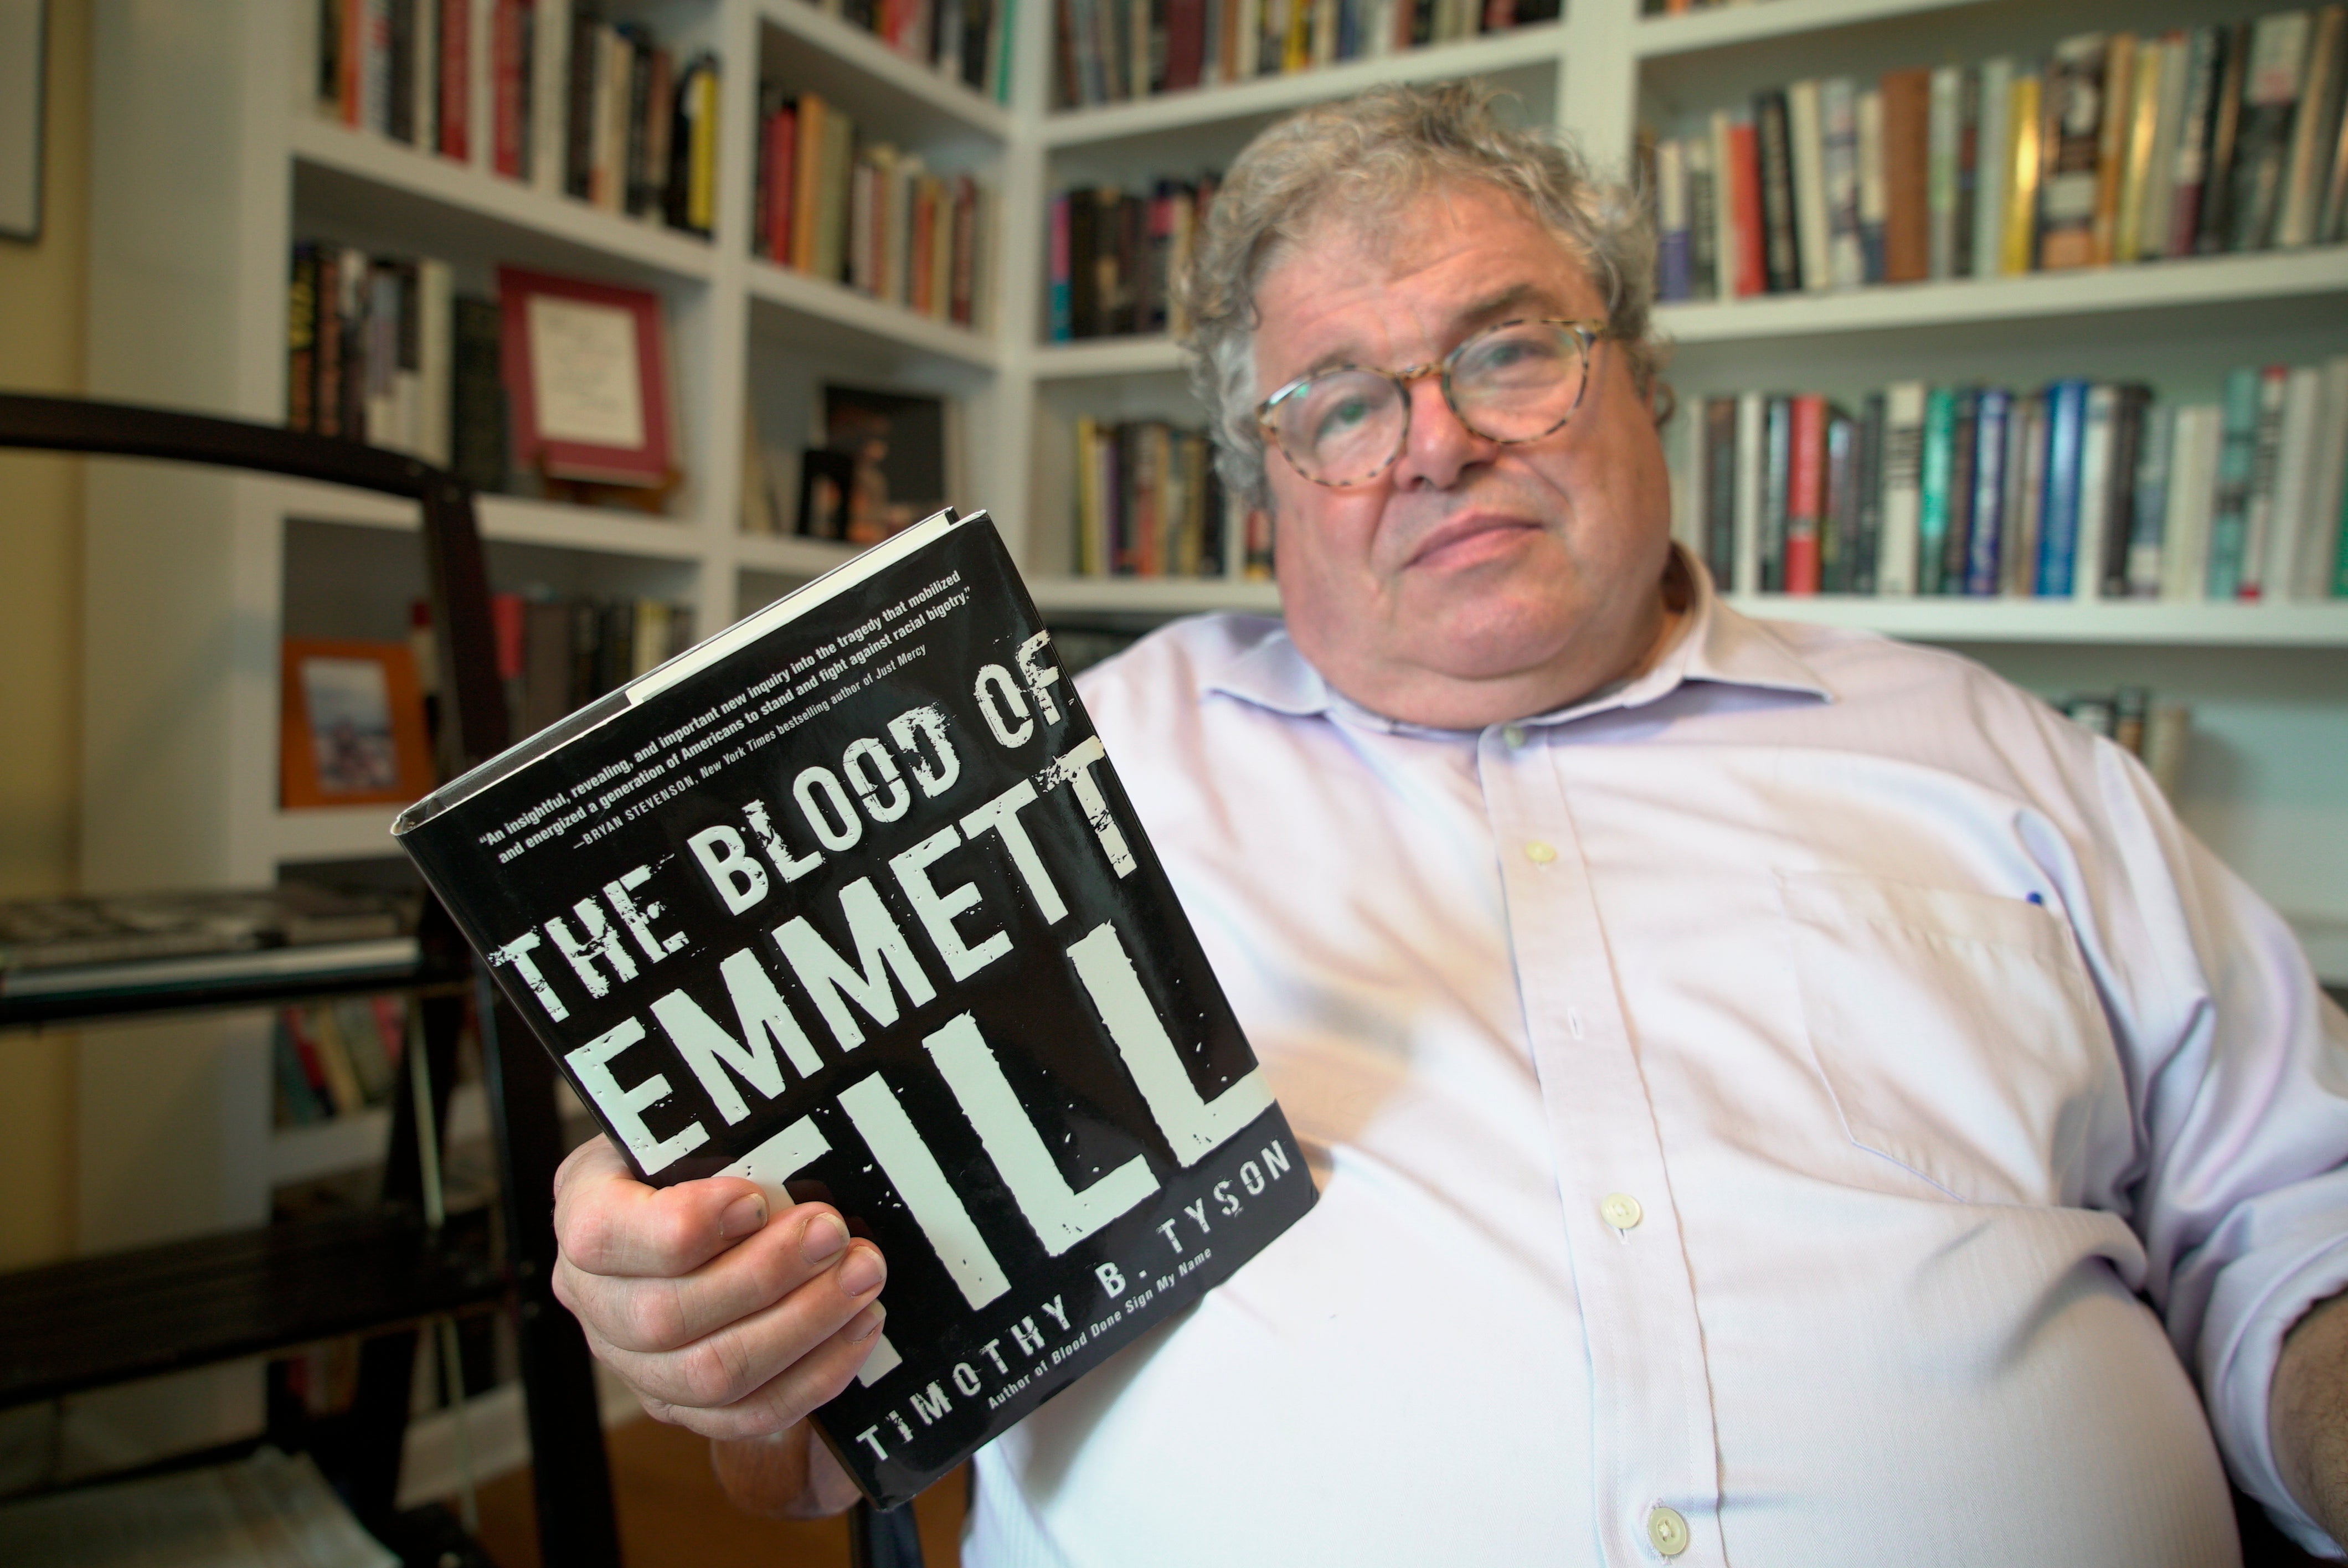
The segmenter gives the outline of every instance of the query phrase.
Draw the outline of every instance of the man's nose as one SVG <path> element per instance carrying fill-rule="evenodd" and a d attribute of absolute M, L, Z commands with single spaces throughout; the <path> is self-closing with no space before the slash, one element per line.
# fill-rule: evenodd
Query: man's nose
<path fill-rule="evenodd" d="M 1396 463 L 1393 480 L 1398 488 L 1447 490 L 1466 469 L 1490 460 L 1499 445 L 1470 431 L 1459 419 L 1444 395 L 1438 376 L 1427 375 L 1410 384 L 1410 421 L 1405 449 Z"/>

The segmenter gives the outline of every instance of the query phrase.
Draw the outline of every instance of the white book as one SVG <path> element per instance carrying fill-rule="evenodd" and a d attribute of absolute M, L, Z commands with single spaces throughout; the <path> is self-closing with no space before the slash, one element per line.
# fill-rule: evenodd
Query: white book
<path fill-rule="evenodd" d="M 2274 531 L 2282 430 L 2290 376 L 2274 373 L 2282 367 L 2271 366 L 2260 376 L 2258 418 L 2254 463 L 2242 538 L 2240 578 L 2236 597 L 2251 600 L 2264 596 L 2269 540 Z"/>
<path fill-rule="evenodd" d="M 1957 195 L 1962 131 L 1961 103 L 1962 67 L 1948 66 L 1936 68 L 1931 73 L 1927 130 L 1928 277 L 1935 282 L 1955 277 Z"/>
<path fill-rule="evenodd" d="M 2160 91 L 2151 160 L 2145 185 L 2137 254 L 2142 261 L 2165 257 L 2170 235 L 2178 141 L 2185 110 L 2191 46 L 2183 33 L 2171 32 L 2158 42 Z"/>
<path fill-rule="evenodd" d="M 1883 237 L 1888 218 L 1888 190 L 1886 182 L 1883 102 L 1879 89 L 1870 88 L 1859 93 L 1857 103 L 1859 211 L 1866 282 L 1881 282 Z"/>
<path fill-rule="evenodd" d="M 2100 598 L 2109 513 L 2111 466 L 2118 401 L 2118 389 L 2111 384 L 2096 384 L 2089 389 L 2081 446 L 2077 518 L 2073 572 L 2073 595 L 2079 600 Z"/>
<path fill-rule="evenodd" d="M 2312 242 L 2320 211 L 2327 162 L 2333 150 L 2327 132 L 2334 130 L 2337 97 L 2340 93 L 2343 29 L 2348 29 L 2348 13 L 2335 4 L 2317 12 L 2283 180 L 2283 192 L 2274 234 L 2276 248 L 2300 247 Z"/>
<path fill-rule="evenodd" d="M 1829 219 L 1823 168 L 1823 133 L 1819 85 L 1815 79 L 1794 82 L 1787 89 L 1788 136 L 1791 146 L 1797 247 L 1805 291 L 1823 292 L 1830 287 Z"/>
<path fill-rule="evenodd" d="M 2216 405 L 2180 405 L 2174 417 L 2168 491 L 2163 529 L 2161 598 L 2169 601 L 2198 602 L 2206 599 L 2209 537 L 2223 433 L 2222 410 Z"/>
<path fill-rule="evenodd" d="M 1828 221 L 1828 281 L 1835 289 L 1852 289 L 1865 284 L 1865 266 L 1859 229 L 1859 162 L 1856 88 L 1850 77 L 1832 77 L 1820 84 L 1819 96 L 1822 129 L 1822 170 Z"/>
<path fill-rule="evenodd" d="M 2277 454 L 2273 507 L 2262 577 L 2266 598 L 2293 598 L 2302 542 L 2310 529 L 2309 501 L 2316 487 L 2314 470 L 2324 371 L 2315 366 L 2294 367 L 2286 382 Z"/>
<path fill-rule="evenodd" d="M 530 139 L 529 179 L 533 188 L 552 194 L 562 194 L 565 183 L 568 135 L 569 72 L 572 15 L 571 0 L 540 0 L 532 6 L 530 26 Z"/>
<path fill-rule="evenodd" d="M 1736 229 L 1729 186 L 1735 166 L 1730 145 L 1733 118 L 1727 110 L 1715 110 L 1711 114 L 1712 167 L 1715 172 L 1714 191 L 1715 246 L 1716 296 L 1721 301 L 1733 301 L 1739 265 Z"/>
<path fill-rule="evenodd" d="M 1242 82 L 1253 79 L 1260 68 L 1264 0 L 1241 0 L 1238 10 L 1235 63 L 1235 77 Z"/>
<path fill-rule="evenodd" d="M 417 262 L 418 337 L 418 380 L 414 452 L 427 462 L 446 467 L 451 454 L 451 396 L 453 364 L 453 323 L 451 272 L 448 262 L 427 258 Z"/>
<path fill-rule="evenodd" d="M 1734 593 L 1747 596 L 1759 591 L 1759 546 L 1764 485 L 1766 396 L 1755 391 L 1739 395 L 1737 409 L 1734 532 Z"/>
<path fill-rule="evenodd" d="M 2331 358 L 2322 368 L 2322 391 L 2318 412 L 2311 487 L 2299 559 L 2292 575 L 2293 597 L 2305 600 L 2330 598 L 2341 545 L 2343 504 L 2348 504 L 2348 354 Z"/>
<path fill-rule="evenodd" d="M 2011 173 L 2008 140 L 2013 61 L 2002 56 L 1983 62 L 1980 68 L 1976 150 L 1976 185 L 1972 210 L 1973 226 L 1971 275 L 1976 278 L 1995 277 L 2001 271 L 2007 190 Z"/>
<path fill-rule="evenodd" d="M 1921 505 L 1921 464 L 1927 388 L 1921 381 L 1889 385 L 1886 395 L 1880 536 L 1878 547 L 1877 588 L 1878 597 L 1908 597 L 1915 592 L 1918 528 Z"/>

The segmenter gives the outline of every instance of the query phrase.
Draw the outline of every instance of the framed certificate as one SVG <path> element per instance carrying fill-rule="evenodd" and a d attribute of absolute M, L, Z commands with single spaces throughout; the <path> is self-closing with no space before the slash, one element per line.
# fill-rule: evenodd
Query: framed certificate
<path fill-rule="evenodd" d="M 659 297 L 647 291 L 500 267 L 499 280 L 503 331 L 502 355 L 519 463 L 554 479 L 658 488 L 672 481 L 669 417 Z"/>

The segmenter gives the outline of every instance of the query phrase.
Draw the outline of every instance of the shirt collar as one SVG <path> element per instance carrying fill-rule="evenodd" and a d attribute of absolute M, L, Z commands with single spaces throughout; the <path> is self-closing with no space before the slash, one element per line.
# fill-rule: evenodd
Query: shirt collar
<path fill-rule="evenodd" d="M 1674 644 L 1647 672 L 1601 689 L 1566 707 L 1521 720 L 1526 724 L 1562 724 L 1602 711 L 1645 706 L 1686 684 L 1704 682 L 1781 692 L 1831 702 L 1835 693 L 1773 624 L 1744 616 L 1722 600 L 1702 562 L 1676 542 L 1673 546 L 1693 586 L 1693 600 Z M 1331 715 L 1385 730 L 1417 730 L 1362 708 L 1331 688 L 1281 627 L 1208 679 L 1205 689 L 1292 716 Z"/>

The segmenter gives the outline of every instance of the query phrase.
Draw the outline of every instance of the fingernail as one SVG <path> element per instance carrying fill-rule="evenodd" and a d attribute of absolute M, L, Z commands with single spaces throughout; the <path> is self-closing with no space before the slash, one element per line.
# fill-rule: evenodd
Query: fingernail
<path fill-rule="evenodd" d="M 722 1212 L 719 1227 L 721 1237 L 729 1239 L 747 1235 L 763 1227 L 767 1216 L 767 1203 L 763 1194 L 752 1194 L 736 1199 Z"/>
<path fill-rule="evenodd" d="M 802 1258 L 811 1266 L 820 1266 L 828 1263 L 845 1247 L 849 1240 L 849 1234 L 841 1221 L 835 1214 L 824 1214 L 811 1218 L 804 1231 L 801 1244 Z"/>
<path fill-rule="evenodd" d="M 840 1266 L 839 1283 L 843 1292 L 852 1296 L 864 1295 L 879 1288 L 885 1278 L 885 1267 L 876 1248 L 859 1248 Z"/>
<path fill-rule="evenodd" d="M 885 1318 L 885 1308 L 876 1301 L 866 1307 L 851 1321 L 850 1337 L 852 1342 L 862 1342 L 874 1337 L 880 1330 Z"/>

